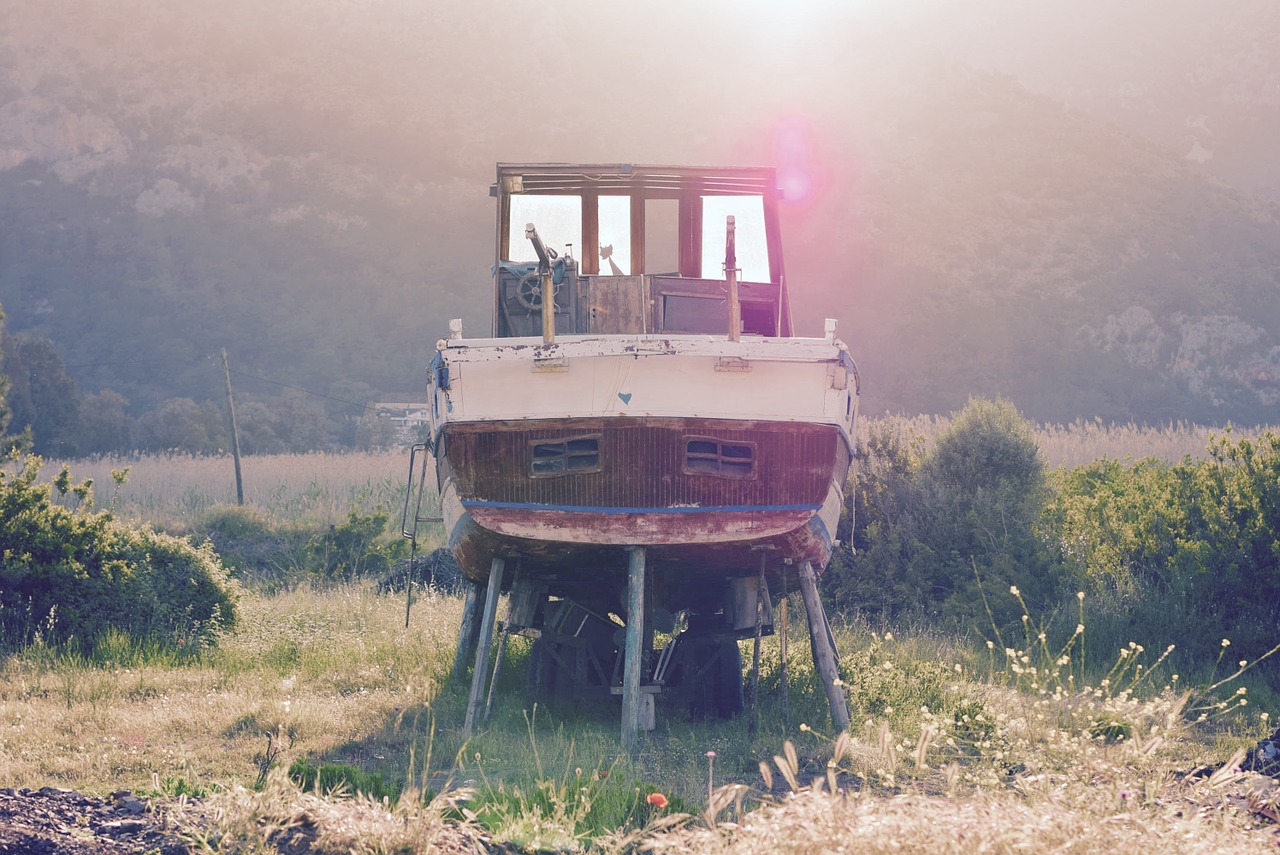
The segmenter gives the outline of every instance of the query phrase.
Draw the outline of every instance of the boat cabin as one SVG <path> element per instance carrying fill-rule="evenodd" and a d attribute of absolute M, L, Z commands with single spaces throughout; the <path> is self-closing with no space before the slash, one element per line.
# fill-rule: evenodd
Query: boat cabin
<path fill-rule="evenodd" d="M 772 168 L 700 168 L 619 164 L 595 165 L 499 164 L 497 179 L 490 192 L 499 202 L 495 265 L 494 337 L 532 337 L 543 334 L 543 268 L 550 267 L 556 334 L 728 334 L 731 314 L 726 262 L 726 231 L 730 216 L 734 224 L 741 336 L 786 337 L 793 335 L 782 256 L 777 207 L 780 195 Z"/>

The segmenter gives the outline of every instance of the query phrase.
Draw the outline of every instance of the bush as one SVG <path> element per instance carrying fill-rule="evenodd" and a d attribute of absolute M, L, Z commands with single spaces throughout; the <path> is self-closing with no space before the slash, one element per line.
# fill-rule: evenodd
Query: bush
<path fill-rule="evenodd" d="M 858 453 L 860 472 L 854 486 L 857 528 L 852 539 L 857 551 L 838 554 L 825 583 L 837 607 L 856 608 L 890 620 L 912 610 L 962 626 L 1013 626 L 1020 620 L 1021 610 L 1006 597 L 990 598 L 987 593 L 1008 591 L 1015 583 L 1038 611 L 1049 612 L 1060 597 L 1060 562 L 1038 526 L 1047 496 L 1045 474 L 1032 429 L 1009 402 L 974 399 L 957 415 L 929 452 L 921 453 L 919 438 L 909 435 L 903 425 L 890 421 L 876 427 Z"/>
<path fill-rule="evenodd" d="M 380 541 L 387 527 L 389 515 L 381 510 L 371 514 L 361 514 L 351 509 L 345 522 L 330 525 L 327 531 L 312 538 L 307 548 L 312 568 L 323 579 L 333 581 L 387 573 L 391 560 L 404 554 L 404 543 L 400 538 L 383 545 Z"/>
<path fill-rule="evenodd" d="M 1280 624 L 1280 436 L 1269 432 L 1256 439 L 1212 438 L 1206 460 L 1185 459 L 1172 467 L 1151 458 L 1128 465 L 1105 460 L 1062 474 L 1046 517 L 1080 583 L 1113 626 L 1118 641 L 1121 633 L 1163 643 L 1177 639 L 1183 653 L 1204 661 L 1218 656 L 1222 638 L 1229 638 L 1248 659 L 1259 656 L 1276 643 L 1276 626 Z"/>
<path fill-rule="evenodd" d="M 211 541 L 218 554 L 239 580 L 256 588 L 268 591 L 292 586 L 309 577 L 309 545 L 315 531 L 299 524 L 277 523 L 261 509 L 237 505 L 217 505 L 202 515 L 192 527 L 194 533 Z"/>
<path fill-rule="evenodd" d="M 212 642 L 221 631 L 235 623 L 235 609 L 231 585 L 211 546 L 197 547 L 178 537 L 118 524 L 108 512 L 93 512 L 91 481 L 73 485 L 65 467 L 51 485 L 36 482 L 42 460 L 30 455 L 13 471 L 0 472 L 0 645 L 17 649 L 39 638 L 50 644 L 72 644 L 88 656 L 99 638 L 114 630 L 134 637 L 196 648 Z"/>

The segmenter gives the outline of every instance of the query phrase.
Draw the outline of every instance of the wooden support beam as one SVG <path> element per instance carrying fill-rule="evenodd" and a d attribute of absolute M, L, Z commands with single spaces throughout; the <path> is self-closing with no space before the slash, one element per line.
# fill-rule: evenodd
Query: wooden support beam
<path fill-rule="evenodd" d="M 784 733 L 789 729 L 789 701 L 788 668 L 788 595 L 786 580 L 787 567 L 784 563 L 782 570 L 782 587 L 779 605 L 779 627 L 778 632 L 779 642 L 782 722 Z"/>
<path fill-rule="evenodd" d="M 756 615 L 751 672 L 751 711 L 748 732 L 752 737 L 757 733 L 759 724 L 759 706 L 758 702 L 762 636 L 765 606 L 764 602 L 768 595 L 765 574 L 767 554 L 761 550 L 759 571 L 757 580 Z"/>
<path fill-rule="evenodd" d="M 634 754 L 638 741 L 641 722 L 641 693 L 640 688 L 643 664 L 645 616 L 645 550 L 641 546 L 630 550 L 628 569 L 627 610 L 623 681 L 621 737 L 623 749 L 630 754 Z"/>
<path fill-rule="evenodd" d="M 495 557 L 492 562 L 481 623 L 471 687 L 465 718 L 463 735 L 466 739 L 472 735 L 484 691 L 488 669 L 488 662 L 493 633 L 497 603 L 501 588 L 505 561 L 501 558 Z"/>
<path fill-rule="evenodd" d="M 799 581 L 807 617 L 814 665 L 823 682 L 831 713 L 833 723 L 837 731 L 845 731 L 850 723 L 846 699 L 840 682 L 835 648 L 830 630 L 817 590 L 816 575 L 810 562 L 804 562 L 799 569 Z"/>
<path fill-rule="evenodd" d="M 473 655 L 478 635 L 481 601 L 479 585 L 468 581 L 465 585 L 465 595 L 462 618 L 459 632 L 458 645 L 451 674 L 451 679 L 460 680 L 465 675 L 468 663 Z"/>

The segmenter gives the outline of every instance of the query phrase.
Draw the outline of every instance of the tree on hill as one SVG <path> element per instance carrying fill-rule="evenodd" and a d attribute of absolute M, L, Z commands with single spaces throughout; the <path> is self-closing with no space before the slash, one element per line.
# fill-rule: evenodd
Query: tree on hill
<path fill-rule="evenodd" d="M 10 418 L 10 412 L 7 402 L 7 398 L 10 384 L 7 376 L 4 372 L 3 348 L 0 346 L 0 437 L 5 434 Z M 0 307 L 0 345 L 4 342 L 3 328 L 4 314 L 2 307 Z"/>
<path fill-rule="evenodd" d="M 3 357 L 9 385 L 6 397 L 13 426 L 20 430 L 30 430 L 35 453 L 48 456 L 68 457 L 77 454 L 80 416 L 79 394 L 74 380 L 68 375 L 64 363 L 50 340 L 20 333 L 3 339 Z"/>

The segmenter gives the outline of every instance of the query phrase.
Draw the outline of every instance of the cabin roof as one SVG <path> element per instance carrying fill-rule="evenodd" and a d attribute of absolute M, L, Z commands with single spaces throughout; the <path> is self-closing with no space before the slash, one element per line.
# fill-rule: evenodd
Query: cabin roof
<path fill-rule="evenodd" d="M 651 198 L 677 197 L 683 194 L 695 192 L 701 195 L 747 195 L 780 196 L 773 167 L 711 167 L 621 164 L 501 163 L 497 165 L 498 179 L 492 190 L 494 196 L 500 187 L 507 192 L 548 194 L 595 192 L 640 195 Z"/>

